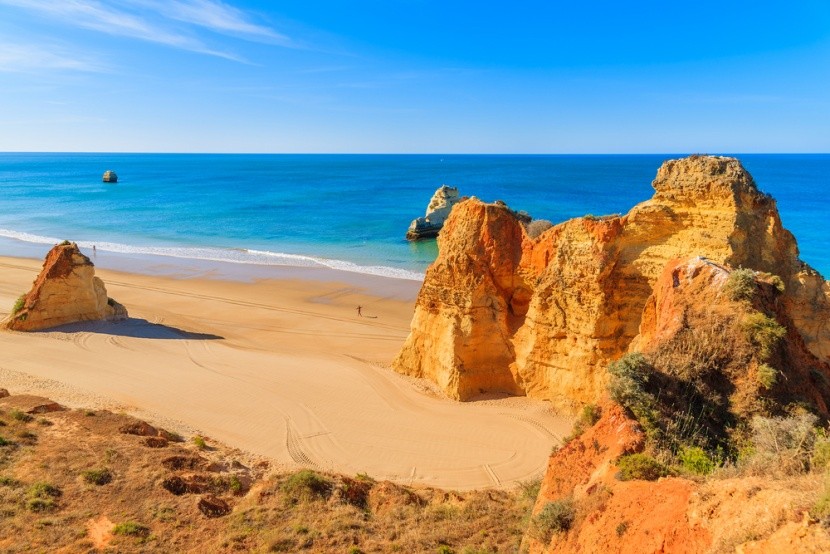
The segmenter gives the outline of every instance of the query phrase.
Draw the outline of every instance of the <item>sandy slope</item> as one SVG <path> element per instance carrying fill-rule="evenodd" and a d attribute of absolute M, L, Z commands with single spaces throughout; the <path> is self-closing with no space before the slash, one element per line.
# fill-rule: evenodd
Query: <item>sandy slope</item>
<path fill-rule="evenodd" d="M 309 466 L 345 473 L 365 472 L 377 478 L 459 489 L 504 485 L 542 474 L 551 446 L 569 429 L 567 420 L 552 415 L 545 404 L 521 398 L 459 404 L 439 397 L 424 383 L 403 378 L 387 368 L 407 333 L 415 289 L 408 300 L 400 300 L 400 283 L 386 290 L 377 280 L 372 285 L 373 296 L 366 296 L 358 286 L 318 280 L 275 280 L 252 283 L 158 277 L 99 271 L 112 296 L 129 308 L 131 320 L 115 324 L 84 324 L 56 331 L 31 334 L 0 332 L 0 384 L 16 392 L 37 392 L 71 405 L 93 404 L 122 410 L 185 430 L 195 430 L 234 447 L 268 457 L 283 467 Z M 39 261 L 0 258 L 0 318 L 5 317 L 18 295 L 27 290 L 40 265 Z M 355 308 L 359 303 L 370 317 L 357 318 Z"/>

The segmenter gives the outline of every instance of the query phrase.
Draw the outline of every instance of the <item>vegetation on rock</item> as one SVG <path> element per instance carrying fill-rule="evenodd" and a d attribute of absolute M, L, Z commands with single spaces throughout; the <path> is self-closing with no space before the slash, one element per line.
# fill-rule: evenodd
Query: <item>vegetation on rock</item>
<path fill-rule="evenodd" d="M 539 513 L 532 519 L 531 526 L 531 533 L 535 534 L 538 539 L 544 542 L 549 542 L 552 535 L 568 531 L 571 527 L 574 521 L 576 510 L 573 500 L 568 498 L 558 500 L 546 503 Z"/>
<path fill-rule="evenodd" d="M 653 481 L 670 474 L 670 470 L 666 466 L 647 454 L 637 453 L 623 456 L 619 459 L 617 463 L 620 479 L 624 481 L 633 480 L 640 480 Z"/>
<path fill-rule="evenodd" d="M 553 226 L 552 222 L 544 219 L 535 219 L 526 224 L 526 231 L 528 235 L 531 239 L 537 239 L 540 235 Z"/>

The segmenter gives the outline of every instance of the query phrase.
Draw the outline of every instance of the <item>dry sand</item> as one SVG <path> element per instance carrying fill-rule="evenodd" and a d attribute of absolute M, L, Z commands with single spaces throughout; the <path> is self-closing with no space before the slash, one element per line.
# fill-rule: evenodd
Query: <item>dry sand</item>
<path fill-rule="evenodd" d="M 403 287 L 399 281 L 372 280 L 371 295 L 355 284 L 354 277 L 337 282 L 324 279 L 262 280 L 251 283 L 193 278 L 181 279 L 98 270 L 112 296 L 128 308 L 131 318 L 126 322 L 81 324 L 41 333 L 0 332 L 0 385 L 16 393 L 37 393 L 74 407 L 85 406 L 120 410 L 187 433 L 198 433 L 254 455 L 267 457 L 280 469 L 307 467 L 350 474 L 361 472 L 402 483 L 460 489 L 506 486 L 542 475 L 551 449 L 570 428 L 570 420 L 553 414 L 546 403 L 519 398 L 460 403 L 445 399 L 426 382 L 402 377 L 388 367 L 406 337 L 418 283 Z M 18 296 L 29 288 L 42 263 L 36 260 L 0 257 L 0 319 L 5 317 Z M 357 317 L 356 305 L 362 305 L 365 317 Z M 332 271 L 331 279 L 344 276 Z"/>

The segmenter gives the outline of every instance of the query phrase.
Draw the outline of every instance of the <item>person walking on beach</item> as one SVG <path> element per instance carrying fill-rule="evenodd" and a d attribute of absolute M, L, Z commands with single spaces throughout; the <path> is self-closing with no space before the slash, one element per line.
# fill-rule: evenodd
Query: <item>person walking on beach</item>
<path fill-rule="evenodd" d="M 357 313 L 359 317 L 362 317 L 362 306 L 358 305 L 360 306 L 357 306 Z"/>
<path fill-rule="evenodd" d="M 93 245 L 93 256 L 96 257 L 97 257 L 97 254 L 96 245 Z"/>

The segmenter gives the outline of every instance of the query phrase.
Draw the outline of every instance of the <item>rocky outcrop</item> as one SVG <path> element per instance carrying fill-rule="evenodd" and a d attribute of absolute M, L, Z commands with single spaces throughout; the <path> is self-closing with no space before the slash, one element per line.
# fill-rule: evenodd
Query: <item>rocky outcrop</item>
<path fill-rule="evenodd" d="M 623 216 L 577 218 L 557 225 L 531 240 L 518 217 L 505 206 L 469 199 L 456 205 L 438 238 L 439 257 L 428 270 L 416 304 L 410 333 L 393 366 L 400 372 L 436 381 L 450 396 L 464 401 L 482 393 L 524 394 L 549 399 L 561 409 L 572 410 L 601 396 L 608 382 L 607 364 L 627 351 L 640 331 L 644 308 L 668 262 L 695 255 L 725 266 L 750 268 L 780 277 L 785 290 L 777 302 L 810 353 L 824 363 L 830 356 L 830 286 L 819 274 L 799 260 L 795 239 L 781 224 L 774 199 L 758 190 L 751 176 L 735 158 L 695 156 L 663 163 L 653 183 L 655 195 Z"/>
<path fill-rule="evenodd" d="M 115 183 L 118 181 L 118 177 L 116 173 L 112 170 L 108 170 L 103 173 L 102 181 L 106 183 Z"/>
<path fill-rule="evenodd" d="M 127 317 L 127 311 L 123 306 L 107 296 L 107 291 L 101 279 L 95 276 L 93 263 L 81 253 L 76 244 L 66 241 L 51 249 L 47 255 L 42 270 L 34 282 L 32 289 L 18 301 L 13 312 L 5 322 L 6 328 L 22 331 L 31 331 L 53 327 L 64 324 L 82 321 L 123 319 Z"/>
<path fill-rule="evenodd" d="M 443 185 L 436 190 L 427 207 L 425 216 L 413 220 L 406 234 L 407 240 L 418 240 L 428 238 L 436 237 L 443 226 L 453 207 L 456 204 L 462 199 L 459 195 L 457 188 Z"/>

